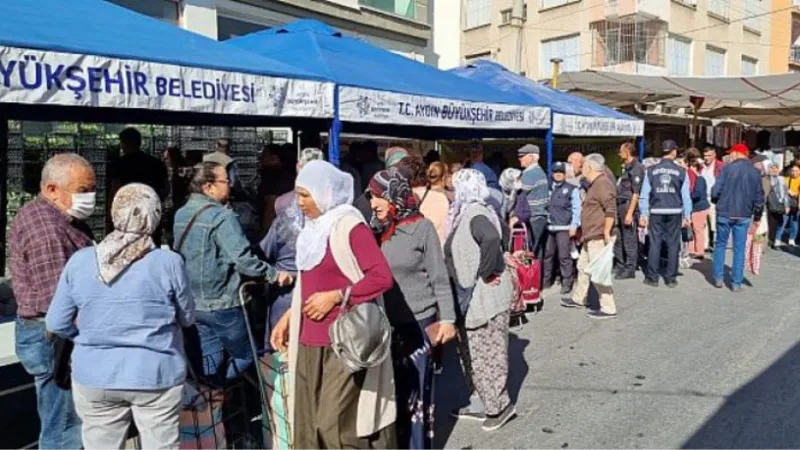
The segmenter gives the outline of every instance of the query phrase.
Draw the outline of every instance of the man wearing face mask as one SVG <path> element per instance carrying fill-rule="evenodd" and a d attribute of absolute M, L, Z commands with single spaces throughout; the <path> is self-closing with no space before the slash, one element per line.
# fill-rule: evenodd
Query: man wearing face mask
<path fill-rule="evenodd" d="M 39 448 L 82 448 L 81 422 L 75 411 L 71 391 L 58 386 L 54 371 L 56 348 L 64 343 L 46 332 L 44 320 L 63 269 L 73 253 L 92 244 L 92 233 L 84 221 L 92 214 L 95 204 L 95 174 L 90 163 L 77 154 L 63 153 L 50 158 L 43 168 L 39 195 L 20 209 L 12 222 L 9 237 L 9 263 L 14 294 L 18 307 L 15 331 L 16 354 L 26 371 L 34 377 L 38 402 L 38 412 L 41 423 L 39 441 Z"/>

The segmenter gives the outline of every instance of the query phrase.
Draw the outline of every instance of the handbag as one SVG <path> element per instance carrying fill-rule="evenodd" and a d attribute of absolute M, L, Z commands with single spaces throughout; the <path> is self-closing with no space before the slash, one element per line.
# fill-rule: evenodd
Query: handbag
<path fill-rule="evenodd" d="M 682 242 L 686 243 L 694 240 L 694 235 L 693 230 L 692 228 L 687 226 L 688 227 L 683 227 L 681 230 L 682 238 Z"/>
<path fill-rule="evenodd" d="M 330 327 L 329 335 L 333 352 L 351 373 L 377 366 L 384 362 L 390 353 L 391 339 L 391 326 L 382 306 L 374 302 L 361 303 L 352 307 L 348 307 L 349 300 L 351 295 L 351 288 L 347 288 L 344 294 L 339 316 L 335 320 Z"/>
<path fill-rule="evenodd" d="M 66 390 L 71 390 L 71 357 L 74 347 L 74 343 L 72 340 L 53 335 L 52 340 L 54 348 L 54 358 L 53 375 L 55 384 L 60 388 Z"/>

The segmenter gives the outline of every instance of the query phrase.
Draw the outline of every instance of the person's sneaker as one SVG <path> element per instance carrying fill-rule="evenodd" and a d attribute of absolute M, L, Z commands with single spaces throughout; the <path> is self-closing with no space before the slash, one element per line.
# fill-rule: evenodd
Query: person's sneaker
<path fill-rule="evenodd" d="M 774 243 L 774 248 L 777 248 L 775 249 L 782 247 L 784 245 L 782 241 L 778 240 L 777 239 Z"/>
<path fill-rule="evenodd" d="M 664 284 L 669 288 L 677 288 L 678 284 L 678 282 L 676 281 L 668 281 Z"/>
<path fill-rule="evenodd" d="M 453 418 L 461 420 L 462 419 L 469 420 L 484 421 L 487 417 L 483 411 L 477 411 L 473 410 L 470 406 L 467 406 L 450 412 L 450 414 Z"/>
<path fill-rule="evenodd" d="M 570 298 L 562 298 L 561 302 L 561 306 L 567 308 L 583 308 L 586 306 L 584 305 L 576 302 Z"/>
<path fill-rule="evenodd" d="M 635 279 L 635 275 L 633 272 L 625 271 L 621 271 L 616 274 L 614 279 L 617 280 L 624 280 Z"/>
<path fill-rule="evenodd" d="M 572 293 L 572 286 L 566 285 L 562 285 L 560 293 L 562 295 L 568 295 Z"/>
<path fill-rule="evenodd" d="M 504 411 L 499 414 L 495 416 L 489 416 L 487 415 L 483 423 L 482 428 L 483 430 L 488 432 L 495 431 L 501 428 L 512 419 L 516 416 L 516 412 L 513 404 L 507 407 Z"/>
<path fill-rule="evenodd" d="M 719 289 L 723 288 L 724 286 L 724 282 L 721 280 L 715 280 L 714 282 L 714 286 Z"/>
<path fill-rule="evenodd" d="M 788 245 L 791 246 L 796 246 L 795 240 L 791 239 L 788 241 Z"/>
<path fill-rule="evenodd" d="M 588 317 L 594 319 L 609 319 L 616 318 L 617 314 L 616 313 L 612 314 L 608 313 L 598 310 L 590 310 L 587 314 Z"/>
<path fill-rule="evenodd" d="M 743 291 L 743 286 L 741 285 L 735 285 L 731 287 L 731 291 L 735 293 L 738 293 Z"/>
<path fill-rule="evenodd" d="M 651 280 L 647 278 L 645 278 L 643 282 L 646 285 L 652 287 L 658 287 L 659 285 L 658 281 Z"/>

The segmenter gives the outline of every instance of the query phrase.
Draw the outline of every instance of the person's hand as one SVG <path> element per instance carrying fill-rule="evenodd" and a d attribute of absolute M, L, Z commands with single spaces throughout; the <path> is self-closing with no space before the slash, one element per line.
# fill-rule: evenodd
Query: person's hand
<path fill-rule="evenodd" d="M 627 212 L 624 219 L 624 224 L 627 228 L 628 227 L 632 226 L 633 222 L 633 215 L 631 212 Z"/>
<path fill-rule="evenodd" d="M 517 217 L 513 216 L 509 219 L 509 228 L 513 229 L 519 222 L 519 220 Z"/>
<path fill-rule="evenodd" d="M 577 232 L 577 228 L 575 227 L 570 227 L 569 232 L 569 236 L 570 238 L 574 238 L 576 236 Z"/>
<path fill-rule="evenodd" d="M 454 324 L 450 323 L 439 323 L 437 334 L 434 340 L 433 345 L 445 344 L 455 338 L 457 334 L 456 328 Z"/>
<path fill-rule="evenodd" d="M 608 245 L 610 243 L 612 239 L 610 235 L 608 235 L 604 234 L 603 238 L 604 242 L 604 245 Z"/>
<path fill-rule="evenodd" d="M 689 228 L 687 227 L 691 226 L 691 220 L 688 218 L 684 218 L 682 224 L 684 228 Z"/>
<path fill-rule="evenodd" d="M 486 283 L 492 286 L 498 286 L 501 282 L 501 277 L 497 275 L 493 275 Z"/>
<path fill-rule="evenodd" d="M 290 311 L 287 311 L 277 322 L 270 335 L 270 343 L 273 348 L 281 352 L 285 352 L 288 344 L 289 336 Z"/>
<path fill-rule="evenodd" d="M 303 307 L 302 312 L 310 319 L 316 321 L 320 321 L 324 319 L 333 307 L 340 303 L 342 296 L 339 290 L 334 290 L 330 291 L 316 293 L 311 296 Z"/>
<path fill-rule="evenodd" d="M 294 278 L 291 273 L 287 272 L 280 271 L 278 273 L 277 280 L 276 284 L 280 287 L 284 287 L 289 286 L 294 282 Z"/>
<path fill-rule="evenodd" d="M 788 207 L 785 208 L 785 213 L 786 215 L 790 214 L 790 208 Z"/>
<path fill-rule="evenodd" d="M 647 228 L 648 224 L 648 218 L 646 217 L 641 217 L 639 220 L 639 227 L 642 228 Z"/>

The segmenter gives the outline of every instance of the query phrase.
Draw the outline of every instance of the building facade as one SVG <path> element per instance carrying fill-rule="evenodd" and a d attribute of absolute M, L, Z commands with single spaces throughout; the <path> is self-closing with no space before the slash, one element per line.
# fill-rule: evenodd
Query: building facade
<path fill-rule="evenodd" d="M 432 27 L 434 14 L 432 0 L 107 0 L 113 3 L 176 25 L 214 39 L 223 40 L 261 30 L 283 25 L 300 18 L 311 18 L 321 20 L 338 29 L 346 35 L 360 38 L 386 49 L 422 62 L 436 65 L 439 61 L 433 49 Z"/>
<path fill-rule="evenodd" d="M 512 15 L 512 0 L 462 0 L 462 21 L 461 55 L 464 62 L 479 58 L 491 58 L 509 67 L 514 67 L 515 57 L 520 56 L 519 70 L 534 79 L 552 78 L 552 58 L 562 59 L 561 72 L 591 69 L 644 74 L 684 76 L 730 76 L 784 73 L 793 69 L 800 70 L 800 10 L 791 3 L 800 4 L 800 0 L 527 0 L 522 15 L 522 28 L 515 27 Z"/>

